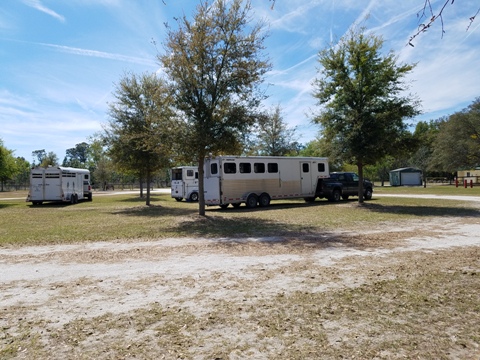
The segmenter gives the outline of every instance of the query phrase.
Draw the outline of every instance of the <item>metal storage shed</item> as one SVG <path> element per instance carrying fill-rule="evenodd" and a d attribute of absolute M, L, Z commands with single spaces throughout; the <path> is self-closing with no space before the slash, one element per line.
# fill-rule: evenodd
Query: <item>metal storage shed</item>
<path fill-rule="evenodd" d="M 409 167 L 401 168 L 390 171 L 389 176 L 391 186 L 422 186 L 422 172 L 420 169 Z"/>

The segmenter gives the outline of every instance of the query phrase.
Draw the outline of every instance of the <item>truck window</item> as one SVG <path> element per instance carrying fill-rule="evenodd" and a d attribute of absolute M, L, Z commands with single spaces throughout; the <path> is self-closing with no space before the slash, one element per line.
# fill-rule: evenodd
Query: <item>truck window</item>
<path fill-rule="evenodd" d="M 353 181 L 358 181 L 359 179 L 358 175 L 356 174 L 352 174 Z"/>
<path fill-rule="evenodd" d="M 239 166 L 240 173 L 251 173 L 251 164 L 249 163 L 240 163 Z"/>
<path fill-rule="evenodd" d="M 268 171 L 268 173 L 278 173 L 278 164 L 276 163 L 268 163 L 267 167 Z"/>
<path fill-rule="evenodd" d="M 193 177 L 194 173 L 194 171 L 190 169 L 187 169 L 187 177 Z"/>
<path fill-rule="evenodd" d="M 302 172 L 304 173 L 308 173 L 309 171 L 309 164 L 307 163 L 302 163 Z"/>
<path fill-rule="evenodd" d="M 236 172 L 236 163 L 225 163 L 224 166 L 224 173 L 227 174 L 235 174 Z"/>
<path fill-rule="evenodd" d="M 254 172 L 257 173 L 265 173 L 265 164 L 263 163 L 254 163 Z"/>
<path fill-rule="evenodd" d="M 318 163 L 318 172 L 325 172 L 325 164 L 323 163 Z"/>
<path fill-rule="evenodd" d="M 210 167 L 210 172 L 213 176 L 214 175 L 218 173 L 218 164 L 216 163 L 212 163 Z"/>

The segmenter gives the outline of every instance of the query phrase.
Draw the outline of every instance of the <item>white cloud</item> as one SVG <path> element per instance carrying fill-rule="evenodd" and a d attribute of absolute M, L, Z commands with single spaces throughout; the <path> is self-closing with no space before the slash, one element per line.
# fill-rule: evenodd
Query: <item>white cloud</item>
<path fill-rule="evenodd" d="M 155 66 L 156 64 L 154 60 L 152 59 L 128 56 L 124 55 L 94 50 L 59 45 L 43 43 L 37 43 L 40 45 L 53 48 L 59 51 L 70 54 L 84 56 L 100 58 L 121 61 L 144 65 Z"/>
<path fill-rule="evenodd" d="M 40 0 L 23 0 L 23 3 L 37 10 L 45 13 L 61 21 L 61 22 L 65 22 L 65 17 L 48 8 L 42 4 Z"/>

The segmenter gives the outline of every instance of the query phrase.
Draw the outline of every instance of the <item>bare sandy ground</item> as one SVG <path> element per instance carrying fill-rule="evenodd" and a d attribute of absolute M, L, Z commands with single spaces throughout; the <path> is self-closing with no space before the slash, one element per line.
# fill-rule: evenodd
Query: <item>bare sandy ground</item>
<path fill-rule="evenodd" d="M 386 256 L 396 253 L 415 250 L 428 251 L 453 247 L 480 246 L 480 220 L 466 223 L 457 219 L 437 219 L 433 221 L 417 221 L 401 227 L 395 226 L 358 233 L 341 234 L 351 236 L 379 234 L 386 238 L 399 232 L 419 235 L 397 241 L 397 246 L 378 246 L 362 249 L 353 248 L 340 244 L 304 251 L 294 250 L 281 238 L 214 239 L 196 238 L 171 239 L 128 242 L 107 242 L 0 249 L 0 303 L 3 311 L 16 307 L 27 309 L 37 316 L 48 318 L 62 324 L 79 316 L 97 316 L 107 312 L 113 313 L 130 311 L 154 302 L 167 306 L 178 301 L 184 302 L 196 293 L 195 288 L 217 288 L 219 282 L 232 283 L 239 280 L 256 281 L 257 271 L 274 270 L 308 260 L 322 266 L 333 266 L 345 257 L 352 257 L 352 266 L 361 263 L 365 257 Z M 261 284 L 263 297 L 280 290 L 295 291 L 301 286 L 295 279 L 295 274 L 288 273 Z M 239 294 L 224 290 L 218 297 L 234 297 Z M 186 279 L 196 285 L 193 289 L 185 286 Z M 334 236 L 327 233 L 325 237 Z"/>
<path fill-rule="evenodd" d="M 345 232 L 318 234 L 316 240 L 279 238 L 193 238 L 85 243 L 81 244 L 0 248 L 0 349 L 21 336 L 25 324 L 39 332 L 59 330 L 75 321 L 131 313 L 156 304 L 164 310 L 180 306 L 199 317 L 208 314 L 217 300 L 238 302 L 239 309 L 252 301 L 267 300 L 279 294 L 291 294 L 298 291 L 323 292 L 333 289 L 357 287 L 372 281 L 372 275 L 378 264 L 395 263 L 404 254 L 415 252 L 430 253 L 452 249 L 480 247 L 480 218 L 432 217 L 403 224 L 383 224 L 356 232 Z M 31 358 L 31 354 L 25 349 L 19 348 L 14 358 Z M 52 344 L 52 359 L 67 355 Z M 332 330 L 330 343 L 337 344 L 339 335 L 337 330 Z M 404 256 L 402 266 L 409 267 L 409 256 Z M 390 276 L 378 273 L 375 280 Z M 271 358 L 251 355 L 252 359 Z M 125 358 L 104 355 L 102 358 Z M 480 272 L 480 263 L 473 271 Z M 121 341 L 121 334 L 114 341 Z"/>

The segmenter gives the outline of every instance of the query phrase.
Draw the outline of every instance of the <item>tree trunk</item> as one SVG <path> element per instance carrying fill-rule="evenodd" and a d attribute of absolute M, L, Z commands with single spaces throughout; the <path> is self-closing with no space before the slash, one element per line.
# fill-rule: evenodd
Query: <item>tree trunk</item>
<path fill-rule="evenodd" d="M 146 193 L 146 205 L 149 206 L 150 206 L 150 189 L 151 175 L 149 171 L 147 172 L 146 181 L 146 188 L 147 186 Z"/>
<path fill-rule="evenodd" d="M 364 202 L 364 198 L 363 179 L 363 163 L 360 159 L 357 163 L 358 173 L 359 178 L 358 191 L 358 203 L 360 204 Z"/>
<path fill-rule="evenodd" d="M 203 156 L 199 156 L 198 162 L 199 186 L 199 215 L 201 216 L 205 216 L 205 206 L 204 185 L 204 163 L 205 157 Z"/>
<path fill-rule="evenodd" d="M 140 185 L 139 183 L 140 189 L 140 198 L 143 198 L 143 180 L 144 180 L 141 176 L 140 181 Z"/>

